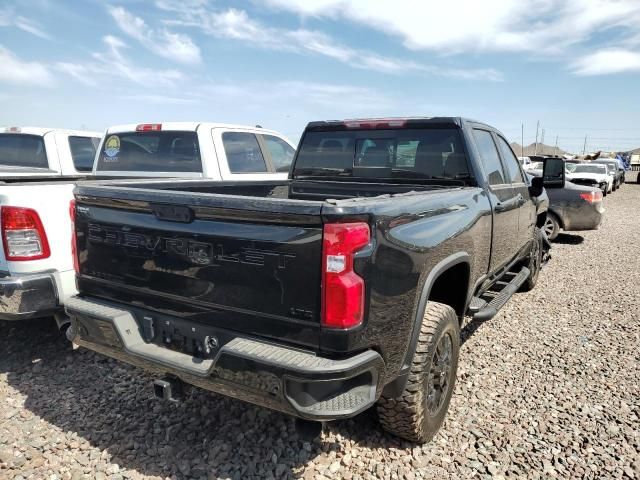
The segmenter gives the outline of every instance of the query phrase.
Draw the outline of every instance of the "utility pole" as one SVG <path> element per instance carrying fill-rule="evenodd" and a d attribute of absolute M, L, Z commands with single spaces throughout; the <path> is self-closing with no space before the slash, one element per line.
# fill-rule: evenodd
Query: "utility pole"
<path fill-rule="evenodd" d="M 545 131 L 544 127 L 541 131 L 541 138 L 540 142 L 542 146 L 542 152 L 540 152 L 544 155 L 545 154 L 544 149 L 544 141 Z"/>
<path fill-rule="evenodd" d="M 537 155 L 538 145 L 538 139 L 539 123 L 540 123 L 538 119 L 536 129 L 535 146 L 534 154 Z"/>
<path fill-rule="evenodd" d="M 525 124 L 521 123 L 521 156 L 524 157 L 524 125 Z"/>
<path fill-rule="evenodd" d="M 555 146 L 555 154 L 557 157 L 558 153 L 558 135 L 556 135 Z"/>
<path fill-rule="evenodd" d="M 585 135 L 585 139 L 584 141 L 582 155 L 584 156 L 586 151 L 587 137 L 587 135 Z"/>

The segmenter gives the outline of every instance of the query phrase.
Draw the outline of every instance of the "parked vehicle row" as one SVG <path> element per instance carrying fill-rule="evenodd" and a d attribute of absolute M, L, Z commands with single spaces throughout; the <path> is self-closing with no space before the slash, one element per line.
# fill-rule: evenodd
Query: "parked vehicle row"
<path fill-rule="evenodd" d="M 6 128 L 0 135 L 0 227 L 4 249 L 0 254 L 0 319 L 9 320 L 54 315 L 61 328 L 70 322 L 62 309 L 66 300 L 77 293 L 73 264 L 70 209 L 76 182 L 81 179 L 178 177 L 219 181 L 251 181 L 271 179 L 285 180 L 295 149 L 291 142 L 277 132 L 260 128 L 210 123 L 167 123 L 163 124 L 136 124 L 111 127 L 104 133 L 26 128 Z"/>
<path fill-rule="evenodd" d="M 516 292 L 534 289 L 551 247 L 549 240 L 561 229 L 598 228 L 603 213 L 601 189 L 567 183 L 564 159 L 544 158 L 538 176 L 526 174 L 504 136 L 490 125 L 453 116 L 309 122 L 296 149 L 276 131 L 220 124 L 176 123 L 126 125 L 107 129 L 97 148 L 90 177 L 61 182 L 63 191 L 48 191 L 49 181 L 27 184 L 42 188 L 52 200 L 31 193 L 36 202 L 25 209 L 10 195 L 2 200 L 1 225 L 8 280 L 0 295 L 3 310 L 0 319 L 15 319 L 55 313 L 61 327 L 70 321 L 67 336 L 75 344 L 147 370 L 158 376 L 152 387 L 159 398 L 178 401 L 185 383 L 293 415 L 304 432 L 319 432 L 320 422 L 353 416 L 374 406 L 384 430 L 417 443 L 430 440 L 443 423 L 454 387 L 464 318 L 491 320 Z M 52 277 L 48 287 L 25 283 L 18 276 L 27 273 Z M 65 273 L 66 291 L 55 281 Z M 23 182 L 0 188 L 25 187 Z"/>

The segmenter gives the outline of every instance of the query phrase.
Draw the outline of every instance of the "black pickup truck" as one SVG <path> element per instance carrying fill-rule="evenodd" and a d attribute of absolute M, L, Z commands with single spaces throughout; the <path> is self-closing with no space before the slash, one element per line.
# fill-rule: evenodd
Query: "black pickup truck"
<path fill-rule="evenodd" d="M 313 122 L 305 129 L 287 182 L 224 183 L 201 181 L 108 181 L 77 186 L 75 193 L 75 236 L 79 295 L 65 304 L 72 323 L 68 336 L 74 343 L 146 369 L 159 376 L 154 385 L 157 396 L 172 400 L 183 382 L 288 413 L 307 423 L 353 416 L 376 404 L 383 428 L 399 436 L 421 442 L 431 439 L 444 420 L 455 380 L 460 343 L 460 326 L 466 314 L 482 321 L 493 317 L 515 292 L 535 286 L 547 245 L 540 228 L 545 222 L 544 186 L 563 186 L 564 165 L 547 162 L 544 176 L 526 184 L 519 163 L 504 137 L 490 125 L 449 117 Z"/>

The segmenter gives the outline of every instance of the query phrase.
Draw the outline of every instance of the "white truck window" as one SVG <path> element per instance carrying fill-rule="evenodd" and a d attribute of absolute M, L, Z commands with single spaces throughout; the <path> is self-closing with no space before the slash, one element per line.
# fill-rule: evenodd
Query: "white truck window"
<path fill-rule="evenodd" d="M 48 168 L 48 164 L 43 137 L 38 135 L 18 134 L 0 134 L 0 165 L 10 166 L 25 167 Z"/>
<path fill-rule="evenodd" d="M 245 132 L 226 132 L 222 134 L 222 140 L 224 147 L 230 172 L 233 173 L 263 173 L 267 172 L 266 164 L 256 137 L 254 134 Z"/>
<path fill-rule="evenodd" d="M 137 132 L 113 133 L 107 133 L 103 146 L 98 158 L 97 171 L 104 171 L 169 172 L 202 172 L 202 164 L 196 131 L 159 131 Z"/>
<path fill-rule="evenodd" d="M 94 137 L 70 136 L 68 139 L 73 163 L 76 170 L 80 172 L 89 172 L 92 170 L 95 157 L 96 150 L 100 140 L 101 139 Z"/>
<path fill-rule="evenodd" d="M 288 172 L 289 170 L 295 154 L 295 150 L 286 142 L 280 138 L 270 135 L 262 135 L 265 144 L 268 150 L 276 172 Z"/>

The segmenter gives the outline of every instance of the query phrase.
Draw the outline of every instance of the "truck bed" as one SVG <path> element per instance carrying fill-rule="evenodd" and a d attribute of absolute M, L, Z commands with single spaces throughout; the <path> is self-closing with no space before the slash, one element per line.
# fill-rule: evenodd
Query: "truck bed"
<path fill-rule="evenodd" d="M 415 209 L 416 202 L 426 196 L 463 189 L 434 189 L 428 186 L 322 182 L 285 182 L 227 183 L 199 181 L 129 181 L 83 182 L 76 187 L 76 226 L 80 264 L 79 289 L 85 294 L 197 322 L 202 325 L 226 328 L 261 337 L 271 337 L 316 350 L 320 348 L 320 296 L 323 223 L 335 218 L 373 222 L 372 211 L 377 210 L 395 216 Z M 371 258 L 364 258 L 355 268 L 368 269 Z M 391 194 L 406 201 L 389 201 Z"/>

